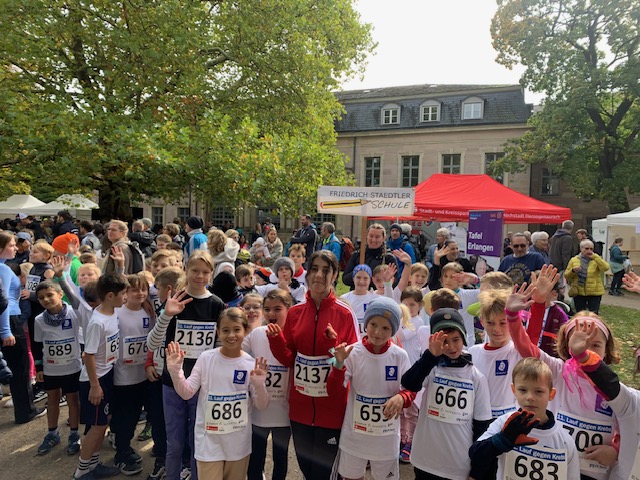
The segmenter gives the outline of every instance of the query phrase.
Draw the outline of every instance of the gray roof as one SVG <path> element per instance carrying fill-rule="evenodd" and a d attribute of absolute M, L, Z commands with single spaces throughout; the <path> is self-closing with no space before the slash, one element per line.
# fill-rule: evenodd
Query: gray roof
<path fill-rule="evenodd" d="M 422 129 L 468 125 L 526 124 L 533 106 L 525 103 L 523 89 L 518 85 L 427 85 L 404 86 L 336 92 L 336 96 L 343 105 L 346 111 L 341 120 L 336 122 L 336 131 L 341 132 L 405 129 Z M 470 96 L 482 98 L 484 102 L 484 114 L 482 119 L 474 120 L 462 120 L 462 102 Z M 441 103 L 440 122 L 420 122 L 420 105 L 427 100 L 435 100 Z M 396 125 L 381 125 L 381 111 L 382 107 L 391 102 L 400 106 L 400 123 Z"/>

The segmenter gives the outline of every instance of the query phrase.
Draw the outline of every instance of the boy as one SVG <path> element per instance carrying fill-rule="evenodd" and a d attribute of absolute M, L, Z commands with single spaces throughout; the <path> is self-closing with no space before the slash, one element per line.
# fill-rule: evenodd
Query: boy
<path fill-rule="evenodd" d="M 493 458 L 498 458 L 498 478 L 507 480 L 525 478 L 556 479 L 579 480 L 580 476 L 579 458 L 574 442 L 567 432 L 555 421 L 553 413 L 547 409 L 548 402 L 554 398 L 556 390 L 553 386 L 553 375 L 549 367 L 539 359 L 527 358 L 519 361 L 514 368 L 512 376 L 512 390 L 520 407 L 519 411 L 502 415 L 491 424 L 488 429 L 473 445 L 469 451 L 472 465 L 470 477 L 474 479 L 484 478 L 492 463 Z"/>
<path fill-rule="evenodd" d="M 291 294 L 295 304 L 302 302 L 305 298 L 306 291 L 306 287 L 297 282 L 293 277 L 294 273 L 294 263 L 289 257 L 279 257 L 274 264 L 274 272 L 277 278 L 277 284 L 272 283 L 262 286 L 256 287 L 257 292 L 264 298 L 268 292 L 277 288 L 283 289 Z"/>
<path fill-rule="evenodd" d="M 128 282 L 122 274 L 105 274 L 97 280 L 97 291 L 101 304 L 94 310 L 84 335 L 85 344 L 84 363 L 80 377 L 80 399 L 81 405 L 80 414 L 81 422 L 86 425 L 85 437 L 81 447 L 79 462 L 73 477 L 77 479 L 83 478 L 88 480 L 97 477 L 113 476 L 119 472 L 118 467 L 107 467 L 99 462 L 99 454 L 107 426 L 113 390 L 113 366 L 118 357 L 119 341 L 118 318 L 115 310 L 125 304 Z"/>
<path fill-rule="evenodd" d="M 489 393 L 486 379 L 471 363 L 470 355 L 462 352 L 467 334 L 462 317 L 456 309 L 444 308 L 434 312 L 430 319 L 432 334 L 429 341 L 429 348 L 402 378 L 402 386 L 417 393 L 424 386 L 424 391 L 410 459 L 414 467 L 416 480 L 468 480 L 471 465 L 468 456 L 464 454 L 473 443 L 487 427 L 491 420 Z"/>
<path fill-rule="evenodd" d="M 377 293 L 368 290 L 371 283 L 372 275 L 371 268 L 366 264 L 360 264 L 353 268 L 353 276 L 354 290 L 343 294 L 340 298 L 349 304 L 354 312 L 358 321 L 359 335 L 362 336 L 365 334 L 364 321 L 365 313 L 370 302 L 379 297 Z"/>
<path fill-rule="evenodd" d="M 235 270 L 235 275 L 238 286 L 239 293 L 243 295 L 250 293 L 256 292 L 254 285 L 254 271 L 252 267 L 248 265 L 242 264 L 244 265 L 238 265 Z"/>
<path fill-rule="evenodd" d="M 297 280 L 301 285 L 306 285 L 306 270 L 304 269 L 304 265 L 306 261 L 305 246 L 304 244 L 297 243 L 290 245 L 288 256 L 294 263 L 294 273 L 293 278 Z"/>
<path fill-rule="evenodd" d="M 151 272 L 153 276 L 157 275 L 162 269 L 172 266 L 176 266 L 176 257 L 171 251 L 164 249 L 158 250 L 152 255 L 151 260 Z"/>
<path fill-rule="evenodd" d="M 467 308 L 472 304 L 477 302 L 479 290 L 475 289 L 462 289 L 461 287 L 473 281 L 477 278 L 475 275 L 464 272 L 463 268 L 458 262 L 449 262 L 442 268 L 441 281 L 443 287 L 451 289 L 457 294 L 461 301 L 459 308 L 459 312 L 464 321 L 467 336 L 465 345 L 475 345 L 474 317 L 467 312 Z"/>
<path fill-rule="evenodd" d="M 431 315 L 437 310 L 444 308 L 448 308 L 457 309 L 460 304 L 460 300 L 454 291 L 447 288 L 441 288 L 435 291 L 430 292 L 425 296 L 423 301 L 425 310 Z M 429 338 L 431 334 L 430 325 L 428 322 L 417 330 L 420 343 L 421 355 L 428 349 L 429 343 Z"/>
<path fill-rule="evenodd" d="M 131 440 L 148 394 L 148 383 L 144 367 L 147 354 L 146 340 L 149 332 L 153 325 L 153 321 L 143 308 L 148 295 L 149 286 L 143 273 L 127 275 L 128 287 L 126 291 L 126 304 L 117 310 L 120 338 L 118 358 L 114 367 L 113 386 L 113 415 L 110 428 L 115 434 L 115 446 L 117 451 L 114 463 L 124 475 L 133 475 L 142 471 L 141 458 L 131 447 Z"/>

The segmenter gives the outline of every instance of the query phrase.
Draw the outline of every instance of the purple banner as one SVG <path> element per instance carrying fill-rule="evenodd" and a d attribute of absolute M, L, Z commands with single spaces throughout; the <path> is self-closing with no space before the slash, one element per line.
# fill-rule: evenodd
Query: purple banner
<path fill-rule="evenodd" d="M 469 220 L 467 242 L 467 254 L 495 257 L 500 257 L 502 252 L 503 240 L 503 210 L 497 210 L 493 211 L 469 211 Z"/>

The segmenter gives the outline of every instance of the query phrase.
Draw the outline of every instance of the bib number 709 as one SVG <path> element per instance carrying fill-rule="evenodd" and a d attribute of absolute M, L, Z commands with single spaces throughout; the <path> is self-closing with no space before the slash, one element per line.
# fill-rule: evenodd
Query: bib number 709
<path fill-rule="evenodd" d="M 447 388 L 443 385 L 439 385 L 436 390 L 435 395 L 435 400 L 436 404 L 441 405 L 443 404 L 451 408 L 456 406 L 460 410 L 464 410 L 467 405 L 467 390 L 459 390 L 455 388 Z"/>

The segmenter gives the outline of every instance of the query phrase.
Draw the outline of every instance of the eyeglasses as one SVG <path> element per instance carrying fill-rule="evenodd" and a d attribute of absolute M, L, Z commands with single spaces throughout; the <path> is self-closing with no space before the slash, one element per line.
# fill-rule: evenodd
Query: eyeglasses
<path fill-rule="evenodd" d="M 528 246 L 525 244 L 514 244 L 513 243 L 512 248 L 525 248 Z"/>
<path fill-rule="evenodd" d="M 242 307 L 244 308 L 242 309 L 250 311 L 251 310 L 261 310 L 262 308 L 262 306 L 256 305 L 246 305 Z"/>

